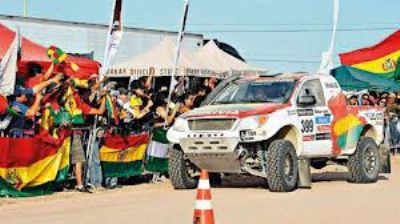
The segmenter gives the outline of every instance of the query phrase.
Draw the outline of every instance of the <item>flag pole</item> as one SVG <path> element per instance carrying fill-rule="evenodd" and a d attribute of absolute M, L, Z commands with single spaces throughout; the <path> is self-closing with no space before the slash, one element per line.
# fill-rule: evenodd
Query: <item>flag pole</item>
<path fill-rule="evenodd" d="M 27 1 L 29 0 L 23 0 L 23 16 L 26 17 L 27 17 Z"/>
<path fill-rule="evenodd" d="M 189 8 L 189 0 L 185 0 L 184 7 L 184 11 L 183 16 L 181 22 L 181 26 L 177 37 L 176 44 L 176 50 L 174 58 L 172 74 L 171 75 L 171 79 L 168 97 L 168 102 L 166 112 L 168 117 L 169 110 L 169 106 L 168 106 L 171 101 L 172 94 L 174 90 L 175 85 L 179 83 L 179 81 L 177 82 L 175 78 L 177 75 L 178 62 L 179 62 L 181 44 L 184 36 L 187 19 Z M 167 126 L 168 120 L 167 118 L 164 125 Z"/>

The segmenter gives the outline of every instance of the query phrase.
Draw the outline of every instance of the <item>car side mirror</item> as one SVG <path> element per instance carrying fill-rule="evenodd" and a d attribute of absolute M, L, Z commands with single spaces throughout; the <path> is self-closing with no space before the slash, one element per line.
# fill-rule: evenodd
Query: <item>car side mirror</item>
<path fill-rule="evenodd" d="M 309 96 L 301 96 L 298 100 L 298 105 L 303 106 L 312 106 L 316 104 L 316 97 L 312 95 L 307 95 Z"/>

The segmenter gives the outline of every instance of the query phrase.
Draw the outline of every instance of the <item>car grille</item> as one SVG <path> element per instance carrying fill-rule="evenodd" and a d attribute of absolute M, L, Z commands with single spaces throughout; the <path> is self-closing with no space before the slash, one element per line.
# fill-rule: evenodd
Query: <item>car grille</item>
<path fill-rule="evenodd" d="M 202 130 L 206 131 L 221 130 L 227 130 L 231 129 L 234 124 L 236 120 L 237 119 L 200 119 L 198 120 L 189 120 L 189 126 L 190 130 L 200 131 Z"/>

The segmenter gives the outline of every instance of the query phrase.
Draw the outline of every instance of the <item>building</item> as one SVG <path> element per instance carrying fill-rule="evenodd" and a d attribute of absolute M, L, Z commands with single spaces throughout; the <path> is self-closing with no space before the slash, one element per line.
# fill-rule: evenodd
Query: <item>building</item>
<path fill-rule="evenodd" d="M 108 25 L 95 24 L 78 22 L 73 22 L 45 19 L 4 15 L 0 15 L 0 23 L 14 30 L 19 27 L 22 35 L 44 46 L 56 45 L 65 51 L 70 53 L 93 54 L 93 59 L 103 62 L 104 51 L 107 35 Z M 157 44 L 166 36 L 177 37 L 177 32 L 151 29 L 124 27 L 124 34 L 118 52 L 114 61 L 115 63 L 122 62 L 141 53 L 146 51 L 153 46 Z M 186 33 L 182 46 L 191 50 L 194 50 L 203 44 L 203 35 L 198 34 Z"/>

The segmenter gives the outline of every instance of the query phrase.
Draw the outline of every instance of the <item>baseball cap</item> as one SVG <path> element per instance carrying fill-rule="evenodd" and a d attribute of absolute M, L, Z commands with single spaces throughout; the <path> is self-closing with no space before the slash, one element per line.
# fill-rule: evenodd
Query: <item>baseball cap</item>
<path fill-rule="evenodd" d="M 21 86 L 16 86 L 15 91 L 15 95 L 20 96 L 18 95 L 22 95 L 22 94 L 31 96 L 34 95 L 33 89 L 31 88 L 25 88 Z"/>

